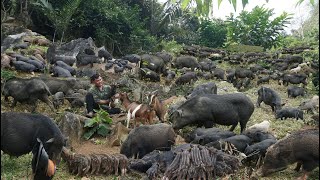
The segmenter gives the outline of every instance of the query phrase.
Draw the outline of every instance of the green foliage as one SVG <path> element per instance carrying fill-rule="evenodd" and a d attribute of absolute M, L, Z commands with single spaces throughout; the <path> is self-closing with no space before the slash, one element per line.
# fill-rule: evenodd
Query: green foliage
<path fill-rule="evenodd" d="M 201 21 L 200 27 L 198 30 L 198 31 L 200 35 L 199 44 L 208 47 L 216 48 L 218 47 L 222 47 L 223 45 L 226 41 L 226 37 L 227 31 L 225 23 L 221 20 L 219 19 L 216 19 L 212 20 L 206 20 L 202 22 Z"/>
<path fill-rule="evenodd" d="M 271 49 L 269 48 L 280 46 L 279 42 L 282 36 L 283 28 L 288 24 L 290 19 L 291 19 L 290 15 L 284 12 L 279 16 L 272 20 L 270 19 L 274 14 L 273 10 L 262 7 L 257 6 L 250 12 L 242 11 L 239 16 L 235 18 L 232 13 L 227 20 L 227 45 L 229 44 L 236 43 L 248 45 L 261 46 L 267 49 Z"/>
<path fill-rule="evenodd" d="M 96 133 L 103 136 L 107 136 L 110 133 L 111 129 L 110 124 L 112 123 L 112 119 L 109 116 L 108 112 L 107 112 L 102 109 L 98 110 L 97 111 L 96 116 L 92 118 L 85 121 L 85 123 L 84 127 L 87 128 L 86 132 L 84 134 L 84 138 L 87 140 L 91 138 L 94 133 Z"/>
<path fill-rule="evenodd" d="M 4 70 L 3 68 L 1 71 L 1 80 L 6 80 L 10 79 L 14 77 L 16 77 L 17 74 L 16 71 Z"/>
<path fill-rule="evenodd" d="M 173 40 L 180 44 L 190 45 L 195 44 L 197 44 L 199 40 L 199 33 L 196 32 L 199 28 L 200 24 L 199 20 L 194 14 L 185 12 L 181 16 L 177 18 L 172 20 L 168 25 L 168 27 L 165 33 L 166 34 L 165 38 L 169 40 Z"/>
<path fill-rule="evenodd" d="M 179 54 L 183 49 L 182 45 L 177 43 L 177 42 L 173 40 L 169 41 L 163 40 L 163 38 L 159 44 L 158 42 L 157 51 L 161 51 L 163 50 L 167 52 L 170 52 L 175 54 Z"/>
<path fill-rule="evenodd" d="M 61 42 L 67 28 L 71 21 L 70 21 L 72 16 L 75 12 L 79 5 L 81 1 L 82 0 L 65 0 L 55 1 L 51 3 L 47 0 L 38 0 L 37 2 L 33 3 L 36 9 L 40 10 L 51 22 L 53 25 L 55 29 L 55 31 L 57 31 L 61 38 Z"/>
<path fill-rule="evenodd" d="M 213 1 L 214 0 L 180 0 L 182 1 L 178 1 L 180 3 L 183 10 L 189 9 L 191 5 L 195 6 L 196 10 L 198 16 L 208 17 L 212 11 Z M 229 3 L 233 5 L 235 12 L 237 9 L 237 4 L 238 0 L 228 0 Z M 249 2 L 249 0 L 241 0 L 243 9 Z M 297 0 L 296 6 L 298 6 L 303 2 L 306 0 Z M 309 0 L 310 4 L 314 6 L 315 2 L 314 0 Z M 178 2 L 176 1 L 178 0 L 168 0 L 168 2 L 173 3 Z M 223 0 L 218 0 L 217 3 L 218 3 L 218 7 L 220 7 L 220 5 Z M 265 0 L 266 3 L 268 3 L 268 0 Z"/>
<path fill-rule="evenodd" d="M 287 36 L 285 36 L 282 40 L 281 38 L 280 45 L 283 47 L 299 47 L 304 46 L 302 47 L 308 46 L 316 48 L 319 46 L 319 28 L 314 28 L 305 33 L 305 36 L 303 37 L 295 35 Z"/>
<path fill-rule="evenodd" d="M 155 45 L 157 41 L 156 37 L 151 35 L 148 31 L 142 28 L 137 28 L 133 30 L 131 36 L 130 34 L 129 41 L 131 42 L 127 52 L 136 52 L 138 53 L 154 51 Z"/>
<path fill-rule="evenodd" d="M 69 33 L 70 39 L 81 37 L 87 38 L 92 37 L 97 46 L 105 46 L 113 55 L 122 55 L 128 53 L 133 53 L 144 50 L 147 51 L 151 50 L 156 42 L 156 38 L 151 35 L 150 32 L 146 26 L 147 17 L 141 18 L 139 12 L 142 10 L 137 6 L 130 6 L 122 1 L 118 0 L 109 1 L 99 0 L 91 0 L 89 1 L 82 1 L 79 7 L 73 17 Z"/>

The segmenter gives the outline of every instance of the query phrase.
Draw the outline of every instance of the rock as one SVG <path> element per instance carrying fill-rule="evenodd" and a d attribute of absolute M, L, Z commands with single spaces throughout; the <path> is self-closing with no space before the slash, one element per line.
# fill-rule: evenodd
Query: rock
<path fill-rule="evenodd" d="M 82 137 L 84 133 L 84 122 L 89 118 L 79 115 L 68 112 L 67 112 L 62 115 L 62 116 L 58 121 L 58 126 L 64 136 L 69 138 L 68 139 L 67 146 L 69 147 L 73 147 L 81 142 Z"/>

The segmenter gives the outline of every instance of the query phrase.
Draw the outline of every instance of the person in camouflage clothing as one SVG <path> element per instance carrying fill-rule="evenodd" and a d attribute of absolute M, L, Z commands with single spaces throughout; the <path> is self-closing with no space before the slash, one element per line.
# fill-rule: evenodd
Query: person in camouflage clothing
<path fill-rule="evenodd" d="M 94 109 L 99 109 L 101 108 L 105 110 L 110 114 L 117 114 L 121 112 L 120 108 L 115 108 L 112 102 L 111 98 L 116 92 L 116 86 L 114 85 L 104 85 L 102 77 L 98 74 L 94 74 L 90 79 L 93 86 L 89 89 L 85 99 L 87 112 L 87 117 L 93 117 L 94 115 Z"/>

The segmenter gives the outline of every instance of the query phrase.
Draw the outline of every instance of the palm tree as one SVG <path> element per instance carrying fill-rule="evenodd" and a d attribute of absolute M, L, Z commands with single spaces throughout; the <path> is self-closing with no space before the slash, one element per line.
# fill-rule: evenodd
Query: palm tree
<path fill-rule="evenodd" d="M 194 4 L 197 11 L 197 15 L 199 16 L 208 17 L 211 11 L 213 0 L 173 0 L 169 0 L 166 2 L 170 4 L 179 3 L 181 4 L 181 8 L 184 10 L 191 7 Z M 232 4 L 236 12 L 237 0 L 229 0 L 229 3 Z M 243 8 L 248 4 L 249 0 L 242 0 L 242 4 Z M 301 4 L 304 0 L 297 0 L 297 6 Z M 218 0 L 218 7 L 220 7 L 220 5 L 223 0 Z M 310 0 L 310 4 L 313 5 L 315 4 L 314 0 Z M 268 0 L 265 1 L 268 3 Z"/>

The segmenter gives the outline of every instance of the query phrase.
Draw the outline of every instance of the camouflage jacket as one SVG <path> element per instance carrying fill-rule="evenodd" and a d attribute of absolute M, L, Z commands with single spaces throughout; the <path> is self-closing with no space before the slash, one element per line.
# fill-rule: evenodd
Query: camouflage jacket
<path fill-rule="evenodd" d="M 105 85 L 104 84 L 103 89 L 101 92 L 96 86 L 92 86 L 89 90 L 89 92 L 93 94 L 93 99 L 94 97 L 95 102 L 97 102 L 101 100 L 109 100 L 107 99 L 111 98 L 111 86 L 107 85 Z"/>

